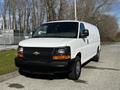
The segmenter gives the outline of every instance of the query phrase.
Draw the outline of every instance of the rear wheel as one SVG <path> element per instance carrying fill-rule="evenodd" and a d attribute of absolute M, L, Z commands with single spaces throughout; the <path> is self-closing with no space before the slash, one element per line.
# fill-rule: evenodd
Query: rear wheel
<path fill-rule="evenodd" d="M 93 57 L 93 61 L 98 62 L 99 62 L 100 56 L 100 50 L 98 48 L 96 56 Z"/>
<path fill-rule="evenodd" d="M 72 70 L 68 75 L 69 79 L 76 80 L 78 80 L 80 76 L 81 72 L 81 62 L 79 61 L 81 61 L 79 56 L 78 56 L 75 58 L 75 62 L 72 68 Z"/>

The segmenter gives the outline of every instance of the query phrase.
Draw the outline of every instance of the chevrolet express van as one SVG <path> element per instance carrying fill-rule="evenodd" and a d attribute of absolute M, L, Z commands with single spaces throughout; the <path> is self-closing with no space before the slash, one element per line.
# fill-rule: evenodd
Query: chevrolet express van
<path fill-rule="evenodd" d="M 66 73 L 70 79 L 75 80 L 79 79 L 81 72 L 81 65 L 91 59 L 98 62 L 99 60 L 101 46 L 100 43 L 100 35 L 97 27 L 91 24 L 81 21 L 68 20 L 65 20 L 61 21 L 53 21 L 42 24 L 40 27 L 36 28 L 35 32 L 32 34 L 32 38 L 20 42 L 18 47 L 18 51 L 17 55 L 15 59 L 15 63 L 18 68 L 19 66 L 19 70 L 20 74 L 27 73 L 39 74 L 40 73 L 54 73 L 52 74 L 59 73 Z"/>

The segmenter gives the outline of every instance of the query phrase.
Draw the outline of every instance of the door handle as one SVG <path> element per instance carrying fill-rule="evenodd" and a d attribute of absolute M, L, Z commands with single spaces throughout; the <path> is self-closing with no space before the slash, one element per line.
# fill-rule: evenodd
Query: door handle
<path fill-rule="evenodd" d="M 83 41 L 88 44 L 89 44 L 89 40 L 84 38 L 83 37 Z"/>
<path fill-rule="evenodd" d="M 87 38 L 87 44 L 89 44 L 89 40 Z"/>

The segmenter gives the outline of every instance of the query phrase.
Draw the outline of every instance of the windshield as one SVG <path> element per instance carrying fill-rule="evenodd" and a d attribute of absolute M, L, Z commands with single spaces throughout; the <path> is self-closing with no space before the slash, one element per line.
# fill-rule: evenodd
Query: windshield
<path fill-rule="evenodd" d="M 41 25 L 41 26 L 36 29 L 34 35 L 33 33 L 33 38 L 43 38 L 41 37 L 45 38 L 43 37 L 54 38 L 54 37 L 61 38 L 76 38 L 77 37 L 78 27 L 78 22 L 57 22 L 55 23 L 49 23 Z"/>

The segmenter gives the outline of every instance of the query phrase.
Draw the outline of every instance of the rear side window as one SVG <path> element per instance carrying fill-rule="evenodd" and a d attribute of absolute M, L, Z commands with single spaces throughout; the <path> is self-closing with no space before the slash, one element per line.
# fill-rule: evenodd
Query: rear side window
<path fill-rule="evenodd" d="M 80 33 L 84 33 L 83 32 L 85 29 L 85 27 L 83 23 L 81 23 L 80 26 Z"/>
<path fill-rule="evenodd" d="M 79 37 L 81 37 L 81 34 L 82 36 L 84 29 L 85 31 L 85 25 L 82 23 L 80 23 L 80 28 Z"/>

